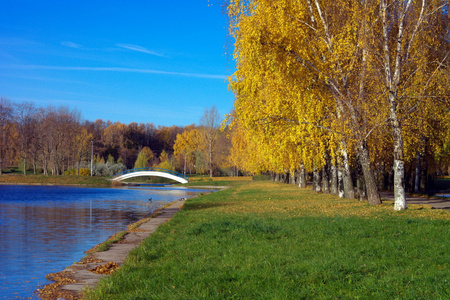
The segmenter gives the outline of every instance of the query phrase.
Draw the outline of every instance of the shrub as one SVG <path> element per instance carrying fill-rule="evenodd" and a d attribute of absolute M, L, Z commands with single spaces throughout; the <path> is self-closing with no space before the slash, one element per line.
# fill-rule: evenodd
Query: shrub
<path fill-rule="evenodd" d="M 127 169 L 126 166 L 121 163 L 98 163 L 94 165 L 94 175 L 97 176 L 102 176 L 111 177 L 115 174 L 123 171 Z"/>

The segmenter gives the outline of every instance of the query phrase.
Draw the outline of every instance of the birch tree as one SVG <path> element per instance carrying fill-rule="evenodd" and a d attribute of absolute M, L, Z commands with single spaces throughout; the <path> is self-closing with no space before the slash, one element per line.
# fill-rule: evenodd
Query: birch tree
<path fill-rule="evenodd" d="M 286 102 L 285 106 L 296 112 L 287 120 L 303 129 L 300 125 L 305 124 L 340 136 L 339 143 L 340 160 L 344 168 L 344 180 L 348 196 L 354 198 L 349 161 L 349 145 L 356 141 L 368 187 L 369 202 L 373 204 L 380 203 L 365 142 L 367 133 L 371 128 L 361 121 L 365 106 L 356 107 L 358 103 L 363 101 L 358 99 L 357 88 L 361 83 L 354 74 L 361 71 L 358 58 L 363 54 L 358 38 L 359 29 L 351 24 L 360 24 L 361 8 L 357 3 L 340 2 L 327 5 L 321 1 L 305 1 L 297 2 L 260 0 L 262 1 L 234 1 L 230 7 L 230 14 L 232 18 L 232 32 L 236 39 L 236 58 L 238 62 L 238 69 L 232 84 L 237 94 L 247 93 L 248 97 L 254 98 L 254 94 L 260 89 L 266 90 L 274 88 L 271 92 L 279 95 L 266 98 L 267 104 L 261 106 L 253 105 L 249 109 L 257 111 L 266 107 L 269 114 L 277 116 L 280 111 L 279 101 Z M 315 156 L 317 161 L 324 161 L 321 153 Z M 252 118 L 255 113 L 250 112 L 245 118 Z"/>
<path fill-rule="evenodd" d="M 430 85 L 443 69 L 448 68 L 449 54 L 448 2 L 443 0 L 409 0 L 405 1 L 379 0 L 379 21 L 374 28 L 381 31 L 376 36 L 380 42 L 375 41 L 380 59 L 380 69 L 382 73 L 386 106 L 389 108 L 389 123 L 392 130 L 394 165 L 394 182 L 395 210 L 401 210 L 406 209 L 405 184 L 405 168 L 404 129 L 402 125 L 402 115 L 406 118 L 424 102 L 433 91 L 429 90 Z M 407 93 L 413 83 L 420 85 L 415 88 L 415 96 Z M 441 55 L 433 55 L 429 52 L 437 52 Z M 439 103 L 429 103 L 428 105 L 439 105 Z M 446 100 L 448 104 L 448 94 Z"/>
<path fill-rule="evenodd" d="M 231 79 L 231 87 L 236 93 L 235 107 L 237 115 L 246 125 L 255 126 L 271 123 L 271 127 L 290 131 L 290 127 L 299 128 L 292 140 L 297 141 L 306 154 L 305 163 L 322 162 L 324 154 L 314 150 L 319 149 L 324 139 L 337 141 L 337 152 L 331 152 L 332 157 L 344 166 L 344 185 L 350 195 L 354 192 L 350 175 L 350 160 L 357 158 L 361 165 L 369 203 L 378 204 L 380 200 L 372 165 L 375 159 L 369 155 L 370 143 L 378 143 L 376 138 L 388 124 L 392 131 L 396 210 L 407 208 L 404 193 L 404 147 L 402 122 L 410 117 L 412 112 L 421 108 L 446 105 L 426 100 L 437 96 L 444 103 L 448 102 L 447 86 L 443 88 L 430 88 L 439 82 L 448 67 L 448 3 L 442 0 L 372 1 L 343 1 L 305 0 L 301 1 L 267 0 L 242 1 L 233 0 L 228 7 L 231 21 L 230 30 L 235 39 L 235 58 L 237 62 L 237 70 Z M 306 134 L 310 128 L 301 125 L 306 125 L 329 132 L 327 134 Z M 312 151 L 307 147 L 311 145 L 319 145 Z M 276 138 L 286 138 L 279 134 Z"/>

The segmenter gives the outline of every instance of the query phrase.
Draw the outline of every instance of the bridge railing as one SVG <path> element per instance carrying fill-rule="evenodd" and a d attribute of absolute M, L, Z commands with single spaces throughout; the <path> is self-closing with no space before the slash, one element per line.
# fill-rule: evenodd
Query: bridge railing
<path fill-rule="evenodd" d="M 144 168 L 136 168 L 127 170 L 117 173 L 113 175 L 113 178 L 126 174 L 138 172 L 143 171 L 152 171 L 163 172 L 171 174 L 185 179 L 188 180 L 189 178 L 183 174 L 172 170 L 155 167 L 148 167 Z"/>

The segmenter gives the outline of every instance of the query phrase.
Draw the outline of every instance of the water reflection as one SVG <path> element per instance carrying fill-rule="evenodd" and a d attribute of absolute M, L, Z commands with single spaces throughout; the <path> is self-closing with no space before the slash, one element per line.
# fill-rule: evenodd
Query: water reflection
<path fill-rule="evenodd" d="M 33 293 L 37 286 L 49 283 L 44 276 L 49 273 L 61 271 L 65 267 L 81 259 L 84 255 L 84 251 L 107 239 L 111 235 L 126 228 L 128 224 L 135 222 L 152 214 L 155 209 L 167 203 L 183 197 L 190 197 L 199 191 L 185 189 L 149 188 L 88 188 L 49 186 L 0 186 L 0 299 L 23 298 L 30 299 L 37 298 Z"/>

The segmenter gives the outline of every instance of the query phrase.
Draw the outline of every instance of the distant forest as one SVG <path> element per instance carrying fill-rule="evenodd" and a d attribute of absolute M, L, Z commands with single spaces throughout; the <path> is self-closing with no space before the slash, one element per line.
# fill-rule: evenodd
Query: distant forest
<path fill-rule="evenodd" d="M 225 164 L 217 162 L 227 155 L 229 142 L 219 128 L 220 118 L 215 107 L 205 110 L 205 114 L 212 114 L 212 121 L 208 123 L 205 116 L 200 120 L 204 124 L 197 126 L 193 124 L 188 126 L 157 126 L 152 123 L 134 123 L 126 124 L 98 119 L 94 121 L 83 120 L 79 111 L 63 106 L 38 107 L 32 102 L 15 103 L 5 98 L 0 98 L 0 175 L 8 167 L 18 167 L 24 173 L 61 175 L 65 174 L 90 175 L 91 156 L 93 159 L 94 175 L 110 176 L 123 170 L 135 167 L 157 166 L 181 172 L 211 174 L 220 174 L 233 171 Z M 190 131 L 200 133 L 192 137 L 198 145 L 191 147 L 189 153 L 185 152 L 186 141 L 182 150 L 178 144 L 178 152 L 174 150 L 177 138 Z"/>

